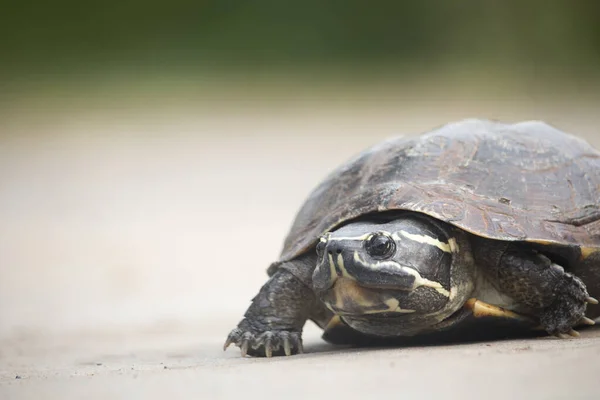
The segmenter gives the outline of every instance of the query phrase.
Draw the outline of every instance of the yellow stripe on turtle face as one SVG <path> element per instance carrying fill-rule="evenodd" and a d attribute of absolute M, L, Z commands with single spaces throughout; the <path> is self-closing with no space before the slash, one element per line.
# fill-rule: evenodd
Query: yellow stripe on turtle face
<path fill-rule="evenodd" d="M 416 310 L 410 309 L 405 309 L 401 308 L 397 299 L 393 298 L 389 298 L 383 302 L 388 308 L 387 310 L 368 310 L 363 313 L 366 314 L 378 314 L 388 312 L 407 314 L 416 312 Z"/>
<path fill-rule="evenodd" d="M 408 239 L 416 242 L 430 245 L 434 246 L 447 253 L 452 253 L 451 247 L 449 243 L 442 242 L 439 240 L 430 236 L 424 235 L 412 234 L 403 230 L 393 234 L 393 239 L 400 240 L 400 235 Z"/>
<path fill-rule="evenodd" d="M 336 281 L 337 277 L 337 273 L 335 265 L 333 258 L 331 254 L 328 254 L 328 258 L 330 270 L 330 282 L 332 283 Z"/>
<path fill-rule="evenodd" d="M 389 312 L 398 313 L 414 313 L 415 310 L 401 308 L 398 300 L 394 298 L 388 298 L 384 300 L 383 296 L 375 290 L 364 288 L 359 285 L 354 281 L 349 279 L 341 278 L 334 285 L 333 290 L 335 295 L 333 304 L 325 302 L 326 306 L 335 313 L 340 314 L 346 314 L 351 310 L 355 313 L 359 310 L 361 315 L 376 314 Z"/>
<path fill-rule="evenodd" d="M 342 274 L 342 276 L 352 280 L 355 280 L 355 278 L 349 274 L 345 267 L 345 266 L 342 254 L 338 254 L 337 261 L 338 266 Z"/>
<path fill-rule="evenodd" d="M 370 233 L 358 236 L 341 236 L 335 237 L 337 236 L 331 236 L 326 240 L 325 241 L 329 240 L 330 241 L 344 241 L 348 240 L 355 241 L 362 241 L 368 239 L 371 235 Z"/>
<path fill-rule="evenodd" d="M 398 263 L 394 261 L 381 261 L 371 264 L 362 259 L 358 251 L 354 251 L 354 261 L 365 267 L 376 270 L 383 267 L 389 267 L 394 268 L 411 275 L 414 277 L 414 283 L 412 289 L 415 289 L 420 286 L 429 287 L 446 297 L 450 297 L 450 292 L 443 287 L 441 283 L 423 278 L 418 271 L 412 268 L 402 266 Z"/>
<path fill-rule="evenodd" d="M 342 254 L 337 254 L 337 266 L 341 272 L 342 276 L 352 280 L 357 280 L 349 274 L 345 266 Z M 336 264 L 332 254 L 328 254 L 328 259 L 330 271 L 330 275 L 331 275 L 330 279 L 333 284 L 338 277 L 338 273 L 336 268 Z"/>

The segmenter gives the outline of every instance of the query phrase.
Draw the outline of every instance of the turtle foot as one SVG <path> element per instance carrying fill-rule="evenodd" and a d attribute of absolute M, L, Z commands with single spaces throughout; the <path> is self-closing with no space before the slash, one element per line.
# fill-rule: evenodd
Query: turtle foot
<path fill-rule="evenodd" d="M 584 283 L 578 278 L 565 272 L 564 278 L 559 287 L 556 288 L 557 298 L 552 304 L 544 309 L 540 317 L 540 321 L 544 329 L 550 334 L 562 338 L 578 337 L 580 335 L 572 328 L 579 325 L 591 325 L 595 322 L 585 316 L 586 309 L 588 304 L 594 304 L 595 300 L 589 296 Z"/>
<path fill-rule="evenodd" d="M 260 332 L 251 330 L 243 329 L 238 327 L 232 330 L 228 336 L 224 346 L 225 351 L 232 343 L 240 348 L 242 356 L 267 357 L 298 354 L 303 352 L 301 333 L 290 331 L 264 331 Z"/>

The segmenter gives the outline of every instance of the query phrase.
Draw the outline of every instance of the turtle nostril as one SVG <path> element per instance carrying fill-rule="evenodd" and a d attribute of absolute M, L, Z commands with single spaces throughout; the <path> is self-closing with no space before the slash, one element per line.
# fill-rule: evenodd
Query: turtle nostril
<path fill-rule="evenodd" d="M 343 249 L 334 247 L 334 248 L 328 250 L 327 253 L 332 256 L 335 254 L 337 255 L 342 254 L 343 250 Z"/>
<path fill-rule="evenodd" d="M 326 253 L 330 256 L 339 255 L 343 253 L 344 251 L 344 246 L 343 246 L 338 243 L 329 243 L 329 244 L 326 249 Z"/>

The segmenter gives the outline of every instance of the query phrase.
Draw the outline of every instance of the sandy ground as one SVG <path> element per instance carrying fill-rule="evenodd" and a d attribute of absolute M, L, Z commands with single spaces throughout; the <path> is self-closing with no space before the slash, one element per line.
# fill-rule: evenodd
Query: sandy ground
<path fill-rule="evenodd" d="M 237 322 L 265 278 L 264 268 L 276 257 L 294 213 L 312 186 L 336 165 L 371 143 L 392 135 L 419 133 L 448 121 L 477 116 L 507 120 L 544 119 L 582 136 L 600 148 L 598 103 L 580 103 L 559 99 L 520 97 L 423 100 L 408 98 L 378 100 L 375 94 L 367 99 L 289 102 L 199 102 L 182 106 L 167 100 L 142 107 L 124 106 L 110 100 L 92 105 L 64 100 L 38 101 L 33 111 L 23 103 L 4 109 L 0 123 L 0 399 L 140 398 L 248 398 L 271 397 L 305 398 L 309 395 L 362 398 L 376 394 L 401 398 L 458 398 L 599 399 L 600 395 L 600 330 L 588 330 L 577 340 L 540 339 L 389 349 L 339 349 L 323 343 L 315 326 L 307 326 L 305 355 L 284 359 L 242 359 L 236 349 L 220 350 L 226 334 Z"/>

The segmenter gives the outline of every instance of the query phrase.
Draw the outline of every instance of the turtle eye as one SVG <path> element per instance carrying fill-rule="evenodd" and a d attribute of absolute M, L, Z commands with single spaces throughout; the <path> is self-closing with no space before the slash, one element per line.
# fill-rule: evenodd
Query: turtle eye
<path fill-rule="evenodd" d="M 388 235 L 384 233 L 375 233 L 367 240 L 365 246 L 366 250 L 371 257 L 377 259 L 383 259 L 391 257 L 395 253 L 396 247 L 394 240 Z"/>
<path fill-rule="evenodd" d="M 323 239 L 320 239 L 316 246 L 316 251 L 318 258 L 323 257 L 325 251 L 326 243 Z"/>

